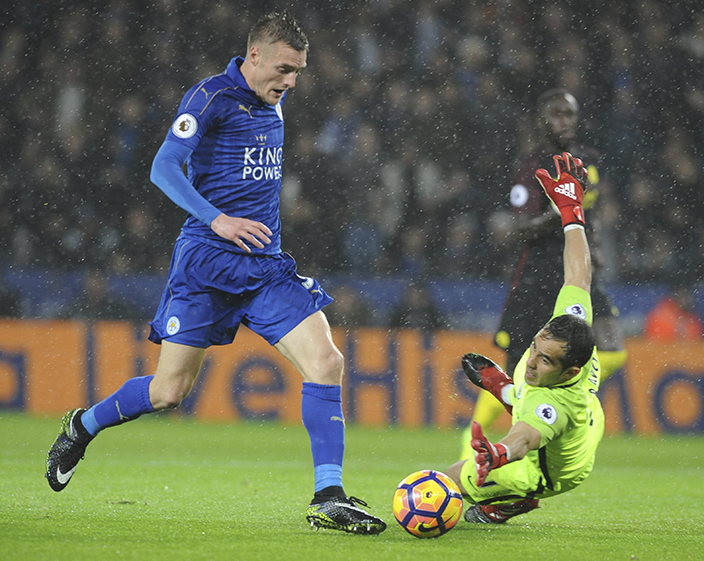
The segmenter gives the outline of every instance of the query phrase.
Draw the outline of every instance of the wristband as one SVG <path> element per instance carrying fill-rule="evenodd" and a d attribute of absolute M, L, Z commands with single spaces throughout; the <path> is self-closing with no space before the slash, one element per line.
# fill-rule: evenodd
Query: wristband
<path fill-rule="evenodd" d="M 514 383 L 504 385 L 501 389 L 501 400 L 504 405 L 513 406 L 513 401 Z"/>
<path fill-rule="evenodd" d="M 582 206 L 578 205 L 572 206 L 564 206 L 559 209 L 561 217 L 563 227 L 572 224 L 578 224 L 585 225 L 585 219 L 584 212 Z"/>
<path fill-rule="evenodd" d="M 585 230 L 585 227 L 582 225 L 577 223 L 574 223 L 564 226 L 563 231 L 567 232 L 571 230 L 578 229 Z"/>

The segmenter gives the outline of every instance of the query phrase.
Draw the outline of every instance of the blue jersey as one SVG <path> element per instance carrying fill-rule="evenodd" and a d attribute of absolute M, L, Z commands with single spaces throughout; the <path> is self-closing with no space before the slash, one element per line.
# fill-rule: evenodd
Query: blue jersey
<path fill-rule="evenodd" d="M 246 218 L 263 223 L 272 231 L 271 242 L 262 249 L 252 246 L 252 254 L 276 254 L 281 252 L 280 200 L 284 130 L 281 103 L 272 107 L 259 99 L 249 87 L 240 71 L 242 57 L 233 58 L 224 73 L 207 78 L 192 87 L 185 95 L 179 107 L 178 115 L 167 135 L 166 140 L 176 142 L 193 151 L 187 162 L 188 178 L 199 194 L 219 211 L 227 215 Z M 182 230 L 182 236 L 197 239 L 205 243 L 238 253 L 246 253 L 233 243 L 215 234 L 208 224 L 189 214 Z"/>

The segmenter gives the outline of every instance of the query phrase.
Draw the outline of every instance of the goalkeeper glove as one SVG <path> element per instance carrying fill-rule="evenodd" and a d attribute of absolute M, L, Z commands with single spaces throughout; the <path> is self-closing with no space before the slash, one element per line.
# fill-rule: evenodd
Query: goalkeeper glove
<path fill-rule="evenodd" d="M 552 178 L 547 170 L 541 168 L 537 170 L 535 175 L 548 197 L 558 209 L 561 215 L 563 228 L 572 224 L 585 225 L 584 211 L 582 205 L 584 194 L 583 184 L 587 181 L 587 173 L 581 160 L 573 157 L 570 153 L 564 152 L 553 157 L 558 175 L 556 179 Z"/>
<path fill-rule="evenodd" d="M 498 365 L 488 358 L 480 354 L 474 353 L 468 353 L 462 357 L 462 367 L 469 380 L 475 385 L 488 391 L 501 402 L 509 413 L 512 414 L 512 406 L 508 398 L 513 389 L 513 381 Z"/>
<path fill-rule="evenodd" d="M 510 462 L 510 450 L 502 443 L 491 444 L 483 434 L 481 426 L 478 422 L 474 421 L 472 425 L 472 439 L 471 444 L 476 453 L 475 458 L 477 477 L 476 486 L 480 487 L 484 484 L 489 473 L 493 469 L 499 468 Z"/>

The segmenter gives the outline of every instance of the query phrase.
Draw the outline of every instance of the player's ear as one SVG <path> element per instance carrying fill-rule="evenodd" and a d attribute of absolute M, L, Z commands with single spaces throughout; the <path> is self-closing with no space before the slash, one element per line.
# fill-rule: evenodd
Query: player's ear
<path fill-rule="evenodd" d="M 249 50 L 248 57 L 250 62 L 253 66 L 257 66 L 259 63 L 262 55 L 261 50 L 258 45 L 252 45 Z"/>
<path fill-rule="evenodd" d="M 569 380 L 578 375 L 581 369 L 577 366 L 573 366 L 568 368 L 563 371 L 560 377 L 560 383 L 565 382 Z"/>

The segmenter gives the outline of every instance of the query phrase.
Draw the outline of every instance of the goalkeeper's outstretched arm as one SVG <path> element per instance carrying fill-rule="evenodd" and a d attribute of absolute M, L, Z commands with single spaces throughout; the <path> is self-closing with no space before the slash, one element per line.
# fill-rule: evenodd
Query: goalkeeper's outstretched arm
<path fill-rule="evenodd" d="M 546 194 L 560 212 L 565 237 L 564 252 L 564 284 L 578 287 L 590 292 L 591 284 L 591 258 L 588 243 L 584 229 L 585 221 L 582 205 L 584 193 L 584 185 L 587 175 L 581 160 L 572 157 L 568 152 L 554 157 L 558 177 L 554 180 L 545 169 L 536 170 L 536 177 L 541 184 Z"/>

